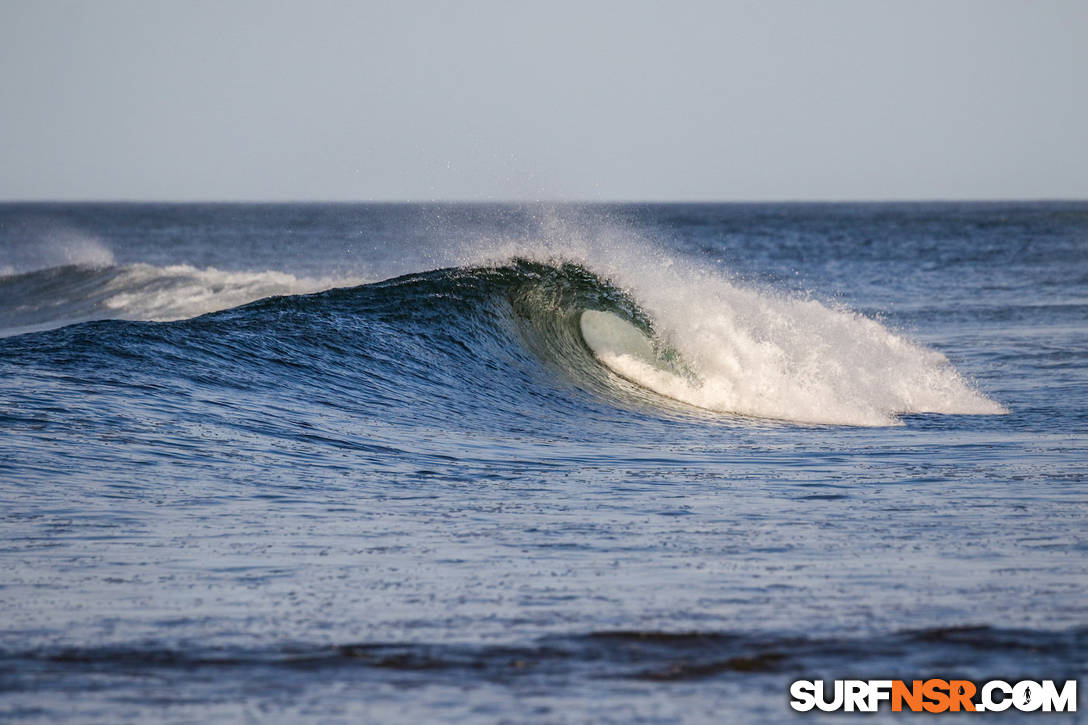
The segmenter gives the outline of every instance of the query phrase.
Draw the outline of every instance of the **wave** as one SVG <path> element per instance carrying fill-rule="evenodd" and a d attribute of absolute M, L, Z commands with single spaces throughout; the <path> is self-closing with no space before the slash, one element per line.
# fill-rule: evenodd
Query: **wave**
<path fill-rule="evenodd" d="M 364 282 L 360 278 L 302 277 L 279 271 L 236 272 L 182 265 L 155 266 L 148 264 L 114 265 L 111 257 L 103 256 L 92 261 L 45 268 L 19 274 L 0 274 L 0 336 L 53 328 L 84 321 L 111 319 L 158 321 L 181 320 L 238 306 L 267 297 L 310 293 Z"/>
<path fill-rule="evenodd" d="M 385 339 L 390 360 L 447 355 L 446 369 L 470 364 L 488 376 L 491 391 L 501 388 L 516 397 L 519 383 L 495 384 L 527 355 L 578 388 L 622 406 L 650 406 L 675 413 L 736 415 L 801 423 L 874 426 L 895 425 L 903 413 L 999 414 L 1007 411 L 973 387 L 941 353 L 918 344 L 861 315 L 816 301 L 740 284 L 714 272 L 661 259 L 589 258 L 584 254 L 542 248 L 532 256 L 476 257 L 474 263 L 367 284 L 344 278 L 305 278 L 282 272 L 233 272 L 182 265 L 159 267 L 145 264 L 92 266 L 66 265 L 0 278 L 0 328 L 12 334 L 84 320 L 108 318 L 171 321 L 228 309 L 235 324 L 239 315 L 259 315 L 271 305 L 315 315 L 344 315 L 387 322 L 386 337 L 408 336 L 399 343 Z M 382 376 L 427 374 L 407 362 Z M 425 351 L 407 341 L 422 335 L 433 343 Z"/>

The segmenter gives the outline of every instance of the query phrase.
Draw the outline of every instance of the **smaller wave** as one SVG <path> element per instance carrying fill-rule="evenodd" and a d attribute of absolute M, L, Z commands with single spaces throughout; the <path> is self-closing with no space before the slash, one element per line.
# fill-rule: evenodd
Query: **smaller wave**
<path fill-rule="evenodd" d="M 165 321 L 185 319 L 237 306 L 268 297 L 312 293 L 332 288 L 360 284 L 366 280 L 354 278 L 322 277 L 303 277 L 280 271 L 225 271 L 213 267 L 201 268 L 188 265 L 157 266 L 148 264 L 113 265 L 111 256 L 94 257 L 93 250 L 87 250 L 82 262 L 46 268 L 20 274 L 0 275 L 0 336 L 54 328 L 78 322 L 102 319 Z M 107 264 L 88 263 L 91 258 Z"/>
<path fill-rule="evenodd" d="M 105 290 L 110 294 L 103 302 L 105 309 L 116 312 L 117 316 L 129 319 L 164 321 L 183 319 L 238 306 L 266 297 L 311 293 L 337 287 L 361 284 L 365 281 L 357 278 L 301 277 L 289 273 L 276 271 L 246 272 L 228 272 L 211 267 L 199 268 L 187 265 L 175 265 L 160 267 L 137 263 L 126 268 Z"/>

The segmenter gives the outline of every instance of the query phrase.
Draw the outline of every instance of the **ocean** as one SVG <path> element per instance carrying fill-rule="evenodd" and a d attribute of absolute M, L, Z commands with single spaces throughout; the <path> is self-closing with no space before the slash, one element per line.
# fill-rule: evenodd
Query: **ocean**
<path fill-rule="evenodd" d="M 0 719 L 11 722 L 610 722 L 614 723 L 840 721 L 859 715 L 793 712 L 788 688 L 795 679 L 1078 679 L 1085 689 L 1088 650 L 1088 202 L 876 204 L 0 204 Z M 912 720 L 886 709 L 866 722 Z M 1047 722 L 1081 722 L 1079 712 L 1046 716 Z M 1009 709 L 999 721 L 1037 718 Z"/>

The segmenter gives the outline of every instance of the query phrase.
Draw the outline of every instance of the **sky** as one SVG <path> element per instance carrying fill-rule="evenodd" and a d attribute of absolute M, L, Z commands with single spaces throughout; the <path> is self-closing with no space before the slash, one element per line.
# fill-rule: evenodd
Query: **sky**
<path fill-rule="evenodd" d="M 0 200 L 585 200 L 738 201 L 742 200 L 1088 199 L 1088 3 L 1081 0 L 848 0 L 492 2 L 197 0 L 162 2 L 0 0 Z"/>

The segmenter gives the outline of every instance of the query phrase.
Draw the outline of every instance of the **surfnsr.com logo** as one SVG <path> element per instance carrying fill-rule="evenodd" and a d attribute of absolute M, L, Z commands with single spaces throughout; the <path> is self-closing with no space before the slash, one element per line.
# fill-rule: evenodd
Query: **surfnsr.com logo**
<path fill-rule="evenodd" d="M 1060 687 L 1053 680 L 1008 682 L 994 679 L 979 685 L 967 680 L 927 679 L 908 682 L 901 680 L 834 680 L 827 688 L 822 680 L 797 680 L 790 685 L 791 706 L 794 710 L 806 712 L 816 708 L 822 711 L 875 712 L 886 703 L 894 713 L 903 711 L 936 713 L 953 712 L 999 712 L 1013 708 L 1022 712 L 1075 712 L 1077 708 L 1077 680 L 1067 680 Z"/>

